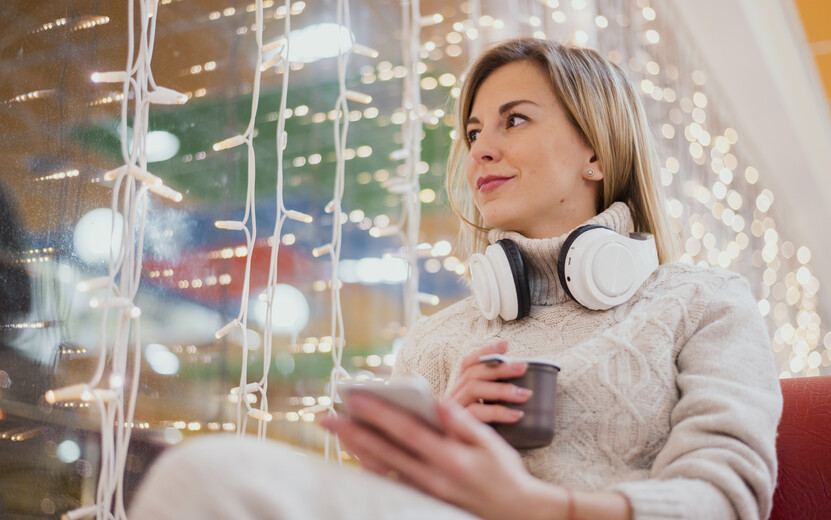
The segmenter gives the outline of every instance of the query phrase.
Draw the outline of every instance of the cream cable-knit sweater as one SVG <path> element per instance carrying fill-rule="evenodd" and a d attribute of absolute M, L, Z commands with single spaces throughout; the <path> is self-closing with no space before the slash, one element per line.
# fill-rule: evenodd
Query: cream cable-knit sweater
<path fill-rule="evenodd" d="M 546 481 L 582 490 L 617 489 L 629 497 L 636 519 L 682 518 L 699 519 L 763 519 L 769 516 L 776 475 L 775 435 L 783 404 L 768 335 L 745 279 L 731 272 L 676 263 L 661 265 L 629 302 L 607 311 L 591 311 L 568 299 L 557 279 L 557 257 L 566 235 L 549 239 L 528 239 L 517 233 L 492 230 L 488 240 L 509 238 L 517 243 L 529 268 L 532 304 L 530 317 L 514 322 L 484 319 L 471 296 L 419 322 L 411 331 L 398 354 L 394 375 L 419 374 L 427 379 L 437 397 L 454 387 L 462 358 L 471 351 L 503 339 L 509 342 L 508 356 L 545 358 L 558 363 L 557 432 L 550 446 L 521 453 L 530 473 Z M 586 223 L 605 225 L 623 234 L 631 230 L 631 217 L 627 205 L 618 202 Z"/>

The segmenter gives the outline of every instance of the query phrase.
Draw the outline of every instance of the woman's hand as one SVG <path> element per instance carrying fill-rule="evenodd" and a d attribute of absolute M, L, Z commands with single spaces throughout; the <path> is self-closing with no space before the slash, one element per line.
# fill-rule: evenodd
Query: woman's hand
<path fill-rule="evenodd" d="M 508 383 L 498 382 L 497 380 L 523 376 L 527 369 L 527 363 L 519 361 L 510 361 L 493 365 L 480 362 L 479 358 L 484 355 L 494 353 L 506 353 L 508 344 L 506 340 L 477 350 L 463 358 L 459 376 L 453 389 L 447 394 L 447 398 L 463 406 L 475 417 L 483 422 L 515 423 L 522 418 L 522 412 L 502 405 L 482 403 L 485 401 L 501 401 L 515 403 L 522 403 L 528 400 L 532 394 L 531 390 Z"/>
<path fill-rule="evenodd" d="M 478 421 L 462 407 L 451 401 L 436 403 L 443 432 L 438 431 L 407 412 L 369 394 L 356 392 L 348 397 L 352 417 L 326 417 L 320 421 L 323 426 L 338 435 L 347 449 L 357 457 L 366 469 L 384 476 L 391 476 L 426 493 L 487 519 L 552 517 L 556 518 L 558 510 L 565 514 L 561 489 L 537 480 L 526 471 L 517 452 L 512 448 L 490 427 Z"/>

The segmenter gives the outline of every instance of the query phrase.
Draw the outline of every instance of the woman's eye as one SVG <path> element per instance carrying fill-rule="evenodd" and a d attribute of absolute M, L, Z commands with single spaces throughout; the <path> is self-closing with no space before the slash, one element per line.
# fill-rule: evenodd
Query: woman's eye
<path fill-rule="evenodd" d="M 468 142 L 471 143 L 476 140 L 480 131 L 478 130 L 469 130 L 467 133 Z"/>
<path fill-rule="evenodd" d="M 521 115 L 517 114 L 513 114 L 508 117 L 507 122 L 509 127 L 517 126 L 518 125 L 522 123 L 528 121 L 526 120 L 528 119 Z"/>

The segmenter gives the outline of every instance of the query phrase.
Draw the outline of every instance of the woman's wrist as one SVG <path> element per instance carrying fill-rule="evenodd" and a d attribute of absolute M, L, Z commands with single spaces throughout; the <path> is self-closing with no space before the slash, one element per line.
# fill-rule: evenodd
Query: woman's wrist
<path fill-rule="evenodd" d="M 629 500 L 622 493 L 611 491 L 601 491 L 593 492 L 579 491 L 559 486 L 552 485 L 540 480 L 534 479 L 529 486 L 523 505 L 519 510 L 524 514 L 518 517 L 529 520 L 628 520 L 632 518 Z"/>
<path fill-rule="evenodd" d="M 568 493 L 566 489 L 560 486 L 553 485 L 537 479 L 534 479 L 529 485 L 522 504 L 522 507 L 518 509 L 521 514 L 516 517 L 529 520 L 569 520 L 568 515 Z"/>

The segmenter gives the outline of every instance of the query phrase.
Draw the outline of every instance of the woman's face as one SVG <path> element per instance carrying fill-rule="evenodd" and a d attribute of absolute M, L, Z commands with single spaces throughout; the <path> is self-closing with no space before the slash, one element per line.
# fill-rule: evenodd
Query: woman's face
<path fill-rule="evenodd" d="M 466 163 L 466 178 L 477 206 L 488 226 L 518 232 L 530 238 L 547 238 L 561 235 L 595 215 L 602 173 L 592 150 L 569 120 L 564 109 L 552 90 L 546 73 L 533 62 L 523 61 L 502 66 L 490 74 L 481 84 L 475 96 L 465 130 L 470 147 Z M 588 176 L 589 168 L 595 172 Z"/>

